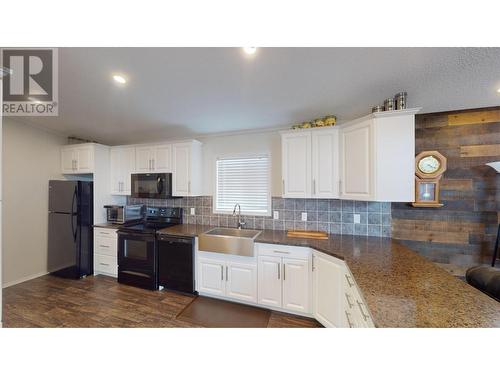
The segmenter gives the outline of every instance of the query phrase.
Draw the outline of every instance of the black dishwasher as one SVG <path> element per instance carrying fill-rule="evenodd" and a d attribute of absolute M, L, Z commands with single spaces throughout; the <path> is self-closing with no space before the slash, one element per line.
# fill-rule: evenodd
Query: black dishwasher
<path fill-rule="evenodd" d="M 194 238 L 173 236 L 160 234 L 157 234 L 158 244 L 158 285 L 167 289 L 185 293 L 196 294 L 195 289 L 194 266 Z"/>

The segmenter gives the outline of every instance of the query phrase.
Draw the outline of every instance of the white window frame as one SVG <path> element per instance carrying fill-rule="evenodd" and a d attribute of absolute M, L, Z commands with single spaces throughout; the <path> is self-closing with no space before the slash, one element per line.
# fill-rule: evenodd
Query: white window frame
<path fill-rule="evenodd" d="M 214 161 L 214 175 L 213 214 L 224 214 L 231 215 L 232 211 L 217 210 L 217 195 L 218 189 L 217 182 L 218 178 L 217 173 L 217 161 L 225 159 L 252 158 L 267 157 L 269 166 L 268 171 L 268 175 L 267 208 L 267 212 L 263 214 L 258 214 L 254 212 L 249 212 L 242 209 L 241 214 L 248 216 L 252 216 L 271 217 L 272 215 L 271 207 L 272 207 L 271 195 L 272 187 L 272 160 L 271 153 L 267 152 L 262 153 L 253 153 L 231 154 L 218 155 Z"/>

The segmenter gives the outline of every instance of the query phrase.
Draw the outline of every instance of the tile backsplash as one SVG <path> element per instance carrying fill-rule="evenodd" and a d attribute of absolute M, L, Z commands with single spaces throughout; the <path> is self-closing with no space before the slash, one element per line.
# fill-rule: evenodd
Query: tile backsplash
<path fill-rule="evenodd" d="M 242 215 L 242 219 L 245 223 L 244 228 L 283 230 L 293 229 L 302 230 L 318 230 L 336 234 L 347 234 L 391 237 L 391 202 L 372 202 L 331 199 L 296 199 L 272 197 L 272 211 L 279 211 L 279 220 L 270 217 Z M 128 204 L 142 204 L 154 206 L 161 206 L 180 207 L 184 208 L 183 222 L 190 224 L 199 224 L 228 227 L 237 227 L 237 219 L 229 214 L 213 214 L 213 200 L 211 196 L 201 196 L 199 197 L 187 197 L 163 200 L 128 198 Z M 307 212 L 307 221 L 301 221 L 302 212 Z M 360 223 L 354 223 L 355 214 L 359 215 Z M 195 208 L 195 215 L 190 215 L 190 208 Z"/>

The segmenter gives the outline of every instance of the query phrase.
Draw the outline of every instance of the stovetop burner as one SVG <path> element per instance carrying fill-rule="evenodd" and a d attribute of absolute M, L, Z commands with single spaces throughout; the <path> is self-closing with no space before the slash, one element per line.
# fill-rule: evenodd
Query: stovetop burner
<path fill-rule="evenodd" d="M 118 228 L 122 231 L 146 233 L 156 233 L 156 231 L 164 228 L 180 224 L 182 223 L 182 208 L 158 207 L 154 207 L 148 206 L 146 210 L 145 216 L 142 221 L 123 225 Z"/>

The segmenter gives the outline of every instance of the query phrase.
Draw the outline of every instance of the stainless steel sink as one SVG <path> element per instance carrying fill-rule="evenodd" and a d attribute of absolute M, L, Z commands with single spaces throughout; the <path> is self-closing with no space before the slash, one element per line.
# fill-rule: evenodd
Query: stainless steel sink
<path fill-rule="evenodd" d="M 204 251 L 222 253 L 236 255 L 254 257 L 254 239 L 262 232 L 258 230 L 243 229 L 227 228 L 215 228 L 199 235 L 199 250 Z"/>

